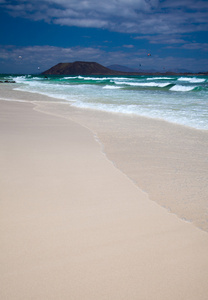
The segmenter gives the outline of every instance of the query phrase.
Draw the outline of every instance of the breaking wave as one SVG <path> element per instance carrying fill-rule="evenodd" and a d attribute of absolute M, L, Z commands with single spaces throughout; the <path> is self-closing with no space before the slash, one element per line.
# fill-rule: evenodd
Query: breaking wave
<path fill-rule="evenodd" d="M 17 82 L 15 89 L 48 96 L 54 98 L 58 101 L 65 101 L 74 106 L 82 108 L 101 110 L 115 113 L 130 114 L 162 119 L 171 122 L 193 127 L 199 129 L 204 129 L 208 130 L 208 76 L 125 76 L 55 76 L 33 75 L 14 76 L 9 77 Z"/>

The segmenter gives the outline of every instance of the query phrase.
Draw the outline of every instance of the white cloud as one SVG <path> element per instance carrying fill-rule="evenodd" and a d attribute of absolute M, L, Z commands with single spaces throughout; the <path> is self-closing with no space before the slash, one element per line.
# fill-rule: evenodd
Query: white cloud
<path fill-rule="evenodd" d="M 207 52 L 208 50 L 208 43 L 198 43 L 192 42 L 194 43 L 186 43 L 181 47 L 184 49 L 194 50 L 197 49 L 201 49 Z"/>
<path fill-rule="evenodd" d="M 150 34 L 169 34 L 190 32 L 199 31 L 204 31 L 208 29 L 208 20 L 207 16 L 208 10 L 207 5 L 207 1 L 185 0 L 167 0 L 163 1 L 155 0 L 113 0 L 109 1 L 97 0 L 28 0 L 9 1 L 5 2 L 1 0 L 1 7 L 14 16 L 18 16 L 35 20 L 43 20 L 47 22 L 52 22 L 56 24 L 71 26 L 86 27 L 102 28 L 118 32 Z"/>
<path fill-rule="evenodd" d="M 0 58 L 11 61 L 15 64 L 17 61 L 19 64 L 19 56 L 22 56 L 21 62 L 22 64 L 41 65 L 45 68 L 50 67 L 55 64 L 61 62 L 72 62 L 76 60 L 95 60 L 103 56 L 103 51 L 98 48 L 84 47 L 86 48 L 76 47 L 66 48 L 51 46 L 30 46 L 26 47 L 4 46 L 0 46 Z"/>
<path fill-rule="evenodd" d="M 164 34 L 162 35 L 143 35 L 134 37 L 134 39 L 144 39 L 148 40 L 151 44 L 182 44 L 186 43 L 185 39 L 182 38 L 182 35 L 168 35 Z"/>
<path fill-rule="evenodd" d="M 39 66 L 41 71 L 47 70 L 47 69 L 60 62 L 73 62 L 78 60 L 89 61 L 95 61 L 105 66 L 114 64 L 118 64 L 135 68 L 141 64 L 141 69 L 147 69 L 164 70 L 162 69 L 168 70 L 180 68 L 196 71 L 202 71 L 207 69 L 207 60 L 200 58 L 196 59 L 187 57 L 173 57 L 169 56 L 165 57 L 161 57 L 154 55 L 147 57 L 147 53 L 145 49 L 137 50 L 131 52 L 131 59 L 129 59 L 129 53 L 124 50 L 107 52 L 98 48 L 88 47 L 76 47 L 66 48 L 50 46 L 39 46 L 21 47 L 17 48 L 11 45 L 9 46 L 1 46 L 0 49 L 0 73 L 4 71 L 3 66 L 5 66 L 5 70 L 10 70 L 10 72 L 29 73 L 36 73 Z M 194 44 L 194 48 L 199 45 Z M 191 46 L 187 44 L 187 48 Z M 206 43 L 204 46 L 208 47 Z M 20 55 L 22 58 L 18 59 Z"/>
<path fill-rule="evenodd" d="M 124 48 L 130 48 L 128 49 L 133 48 L 134 48 L 134 45 L 123 45 Z"/>

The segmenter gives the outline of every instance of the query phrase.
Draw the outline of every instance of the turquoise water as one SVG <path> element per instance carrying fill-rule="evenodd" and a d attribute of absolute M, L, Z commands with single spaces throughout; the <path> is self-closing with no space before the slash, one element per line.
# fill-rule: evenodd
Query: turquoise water
<path fill-rule="evenodd" d="M 16 90 L 38 93 L 59 99 L 68 101 L 70 105 L 78 107 L 106 111 L 115 113 L 132 114 L 165 120 L 171 122 L 199 129 L 208 130 L 208 76 L 104 76 L 53 76 L 33 75 L 16 76 L 12 75 L 5 78 L 15 80 L 18 84 Z"/>

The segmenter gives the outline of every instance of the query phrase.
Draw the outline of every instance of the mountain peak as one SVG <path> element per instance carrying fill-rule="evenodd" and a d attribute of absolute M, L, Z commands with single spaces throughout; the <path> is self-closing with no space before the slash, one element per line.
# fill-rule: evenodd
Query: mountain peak
<path fill-rule="evenodd" d="M 42 73 L 42 74 L 49 75 L 118 75 L 121 73 L 120 72 L 112 70 L 101 65 L 101 64 L 94 62 L 76 61 L 72 63 L 59 63 L 51 68 Z"/>

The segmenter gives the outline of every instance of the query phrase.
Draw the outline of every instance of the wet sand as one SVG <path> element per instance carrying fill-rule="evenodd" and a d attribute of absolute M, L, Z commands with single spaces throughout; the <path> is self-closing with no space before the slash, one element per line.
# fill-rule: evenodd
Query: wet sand
<path fill-rule="evenodd" d="M 59 105 L 59 112 L 57 104 L 41 103 L 36 104 L 19 102 L 0 101 L 0 155 L 1 171 L 0 175 L 1 223 L 1 299 L 132 299 L 207 299 L 208 293 L 207 281 L 208 275 L 208 236 L 206 232 L 198 228 L 191 222 L 186 222 L 156 203 L 132 181 L 118 164 L 123 159 L 124 166 L 128 165 L 128 160 L 116 151 L 129 143 L 121 116 L 116 117 L 121 121 L 115 128 L 114 115 L 103 114 L 109 119 L 101 119 L 94 128 L 88 129 L 100 115 L 91 111 L 91 122 L 82 110 L 71 109 L 71 116 L 65 104 Z M 163 189 L 160 177 L 154 178 L 158 166 L 156 161 L 158 157 L 153 155 L 158 148 L 161 152 L 161 162 L 164 157 L 163 150 L 157 142 L 160 135 L 162 141 L 164 132 L 159 131 L 153 151 L 146 152 L 141 161 L 142 172 L 146 183 L 150 165 L 154 165 L 155 170 L 148 182 L 158 181 Z M 171 133 L 170 140 L 166 145 L 167 161 L 177 153 L 177 147 L 172 149 L 173 142 Z M 150 143 L 151 129 L 149 133 L 141 129 L 140 133 L 144 145 Z M 30 97 L 25 93 L 21 97 L 19 92 L 19 100 L 36 100 L 35 94 Z M 113 134 L 116 129 L 119 144 L 116 145 Z M 106 134 L 106 128 L 110 128 L 113 136 Z M 65 118 L 57 117 L 55 113 L 65 115 Z M 196 165 L 201 169 L 200 159 Z M 131 163 L 128 170 L 134 169 Z M 116 167 L 109 159 L 115 161 Z M 43 96 L 42 100 L 50 100 Z"/>
<path fill-rule="evenodd" d="M 196 226 L 208 232 L 208 142 L 208 131 L 197 130 L 183 126 L 172 124 L 164 121 L 135 116 L 126 116 L 117 114 L 78 109 L 70 107 L 66 104 L 58 105 L 54 103 L 52 104 L 41 104 L 37 109 L 41 111 L 49 112 L 75 121 L 93 131 L 100 142 L 107 157 L 139 187 L 148 194 L 151 200 L 155 201 L 172 213 L 185 220 L 191 222 Z"/>

